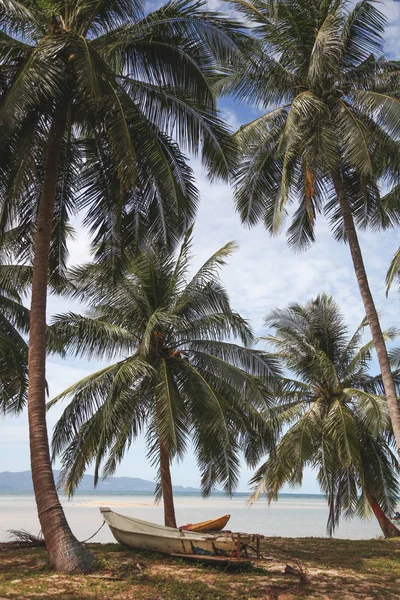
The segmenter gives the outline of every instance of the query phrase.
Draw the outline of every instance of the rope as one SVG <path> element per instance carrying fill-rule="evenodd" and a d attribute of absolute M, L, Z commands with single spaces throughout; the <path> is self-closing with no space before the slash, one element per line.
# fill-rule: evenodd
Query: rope
<path fill-rule="evenodd" d="M 105 524 L 106 523 L 104 520 L 102 524 L 94 534 L 88 538 L 80 542 L 83 544 L 87 542 L 97 535 L 97 534 L 102 528 Z"/>

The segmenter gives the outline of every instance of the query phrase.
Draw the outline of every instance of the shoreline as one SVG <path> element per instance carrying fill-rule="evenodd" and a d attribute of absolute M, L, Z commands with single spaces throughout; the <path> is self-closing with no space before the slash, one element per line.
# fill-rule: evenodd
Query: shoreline
<path fill-rule="evenodd" d="M 328 514 L 327 506 L 323 498 L 304 498 L 284 497 L 269 506 L 265 501 L 261 500 L 249 507 L 244 496 L 230 499 L 225 496 L 215 496 L 205 500 L 198 496 L 186 496 L 178 495 L 174 499 L 178 526 L 212 519 L 225 514 L 231 515 L 227 528 L 233 531 L 246 531 L 250 533 L 258 533 L 266 536 L 295 537 L 316 537 L 323 538 L 326 534 L 326 525 Z M 74 533 L 79 540 L 89 539 L 104 521 L 97 507 L 107 506 L 119 513 L 159 524 L 164 523 L 163 504 L 155 504 L 152 496 L 81 495 L 69 500 L 65 497 L 60 498 L 67 519 Z M 19 530 L 23 529 L 36 535 L 40 529 L 33 495 L 0 495 L 0 541 L 9 542 L 8 530 L 12 529 Z M 374 539 L 382 534 L 376 519 L 365 521 L 355 518 L 349 521 L 343 518 L 334 537 L 338 539 Z M 104 527 L 93 541 L 107 543 L 115 541 L 110 531 Z"/>

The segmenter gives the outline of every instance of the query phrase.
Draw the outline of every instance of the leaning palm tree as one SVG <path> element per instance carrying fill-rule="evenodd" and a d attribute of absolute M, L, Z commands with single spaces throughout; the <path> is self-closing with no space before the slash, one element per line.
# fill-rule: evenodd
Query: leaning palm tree
<path fill-rule="evenodd" d="M 397 142 L 400 119 L 399 73 L 397 64 L 390 64 L 377 55 L 381 52 L 385 18 L 370 0 L 362 0 L 350 9 L 347 2 L 340 0 L 255 0 L 251 2 L 232 0 L 233 6 L 247 18 L 256 37 L 248 60 L 223 84 L 223 90 L 233 92 L 241 101 L 249 101 L 267 112 L 239 129 L 235 137 L 241 145 L 242 163 L 236 177 L 236 205 L 243 221 L 249 225 L 262 221 L 273 235 L 282 227 L 288 205 L 294 202 L 298 204 L 288 231 L 288 242 L 299 250 L 314 241 L 314 226 L 317 215 L 323 212 L 330 221 L 335 238 L 348 242 L 359 287 L 378 357 L 397 446 L 400 453 L 400 411 L 383 334 L 367 278 L 357 233 L 357 227 L 387 227 L 399 222 L 399 202 L 392 196 L 389 202 L 381 200 L 378 179 L 399 182 L 400 150 Z"/>
<path fill-rule="evenodd" d="M 150 460 L 158 466 L 160 492 L 164 501 L 165 525 L 176 527 L 170 468 L 172 460 L 183 456 L 188 444 L 192 440 L 200 469 L 202 490 L 206 496 L 216 483 L 221 483 L 229 494 L 236 485 L 242 451 L 250 464 L 256 465 L 260 444 L 253 448 L 252 439 L 269 441 L 262 414 L 267 413 L 270 399 L 269 386 L 277 372 L 275 362 L 264 352 L 247 348 L 253 337 L 247 322 L 231 309 L 227 294 L 216 273 L 235 246 L 231 242 L 210 257 L 194 276 L 188 281 L 190 230 L 176 258 L 160 245 L 151 244 L 131 261 L 123 277 L 112 284 L 99 263 L 75 270 L 75 283 L 91 307 L 89 316 L 67 314 L 56 317 L 53 328 L 66 347 L 88 357 L 116 359 L 114 363 L 74 384 L 52 401 L 50 405 L 66 397 L 73 397 L 55 427 L 52 444 L 54 455 L 62 454 L 62 478 L 68 492 L 72 493 L 89 465 L 94 463 L 96 484 L 102 462 L 104 478 L 111 475 L 137 435 L 145 429 Z M 226 342 L 232 335 L 244 344 Z"/>
<path fill-rule="evenodd" d="M 143 209 L 151 214 L 153 224 L 166 235 L 192 218 L 198 200 L 191 172 L 171 135 L 187 150 L 200 153 L 211 174 L 227 177 L 232 145 L 224 125 L 218 120 L 211 86 L 223 73 L 222 63 L 235 60 L 237 30 L 236 25 L 204 11 L 202 3 L 189 0 L 173 1 L 145 16 L 142 0 L 110 0 L 103 2 L 88 0 L 52 0 L 36 3 L 29 0 L 0 0 L 0 233 L 11 227 L 19 227 L 22 249 L 34 247 L 29 356 L 28 406 L 32 476 L 39 517 L 51 564 L 62 571 L 90 571 L 93 567 L 92 560 L 70 531 L 57 495 L 51 467 L 45 418 L 46 293 L 50 263 L 60 269 L 65 266 L 67 222 L 72 209 L 85 209 L 90 225 L 114 223 L 103 231 L 106 237 L 112 236 L 116 247 L 121 247 L 121 222 L 125 209 L 140 202 Z"/>
<path fill-rule="evenodd" d="M 298 379 L 289 378 L 283 382 L 281 393 L 277 394 L 277 402 L 273 421 L 281 435 L 276 448 L 252 479 L 256 484 L 255 495 L 265 492 L 270 500 L 275 499 L 284 484 L 301 485 L 304 468 L 308 466 L 316 471 L 319 484 L 328 501 L 329 508 L 328 531 L 332 535 L 342 513 L 348 518 L 356 514 L 362 517 L 368 516 L 372 509 L 386 537 L 400 536 L 400 532 L 386 516 L 394 511 L 400 490 L 398 480 L 400 469 L 394 452 L 395 446 L 385 397 L 382 393 L 382 378 L 368 373 L 372 358 L 373 342 L 361 343 L 367 320 L 363 321 L 351 338 L 339 309 L 330 296 L 323 294 L 304 305 L 292 304 L 286 310 L 274 310 L 267 319 L 267 324 L 276 329 L 274 334 L 265 338 L 274 349 L 286 368 Z M 391 329 L 384 334 L 387 339 L 392 339 L 396 331 Z M 395 374 L 399 382 L 400 370 Z"/>

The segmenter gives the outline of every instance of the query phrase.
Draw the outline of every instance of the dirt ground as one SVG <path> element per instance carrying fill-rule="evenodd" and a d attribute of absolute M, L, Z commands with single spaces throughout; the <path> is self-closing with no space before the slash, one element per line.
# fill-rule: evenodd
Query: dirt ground
<path fill-rule="evenodd" d="M 130 551 L 117 544 L 93 544 L 89 546 L 98 559 L 99 569 L 93 576 L 68 576 L 49 570 L 44 548 L 19 549 L 6 544 L 0 544 L 0 599 L 24 600 L 39 598 L 48 598 L 56 600 L 222 600 L 234 599 L 249 600 L 400 600 L 400 540 L 378 540 L 356 541 L 313 538 L 267 538 L 263 545 L 263 551 L 268 560 L 253 563 L 250 568 L 235 570 L 190 563 L 160 555 Z M 287 564 L 300 571 L 301 575 L 283 573 Z"/>

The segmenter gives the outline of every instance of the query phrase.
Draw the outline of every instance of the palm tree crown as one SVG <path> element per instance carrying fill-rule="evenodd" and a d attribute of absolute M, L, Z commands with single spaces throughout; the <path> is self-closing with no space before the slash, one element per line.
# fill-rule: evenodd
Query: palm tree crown
<path fill-rule="evenodd" d="M 141 0 L 94 2 L 89 0 L 37 3 L 24 0 L 0 0 L 0 153 L 1 229 L 18 223 L 24 236 L 21 251 L 33 234 L 44 171 L 46 145 L 51 134 L 62 131 L 57 195 L 53 228 L 53 259 L 64 267 L 68 218 L 72 210 L 88 209 L 86 220 L 95 234 L 95 246 L 111 238 L 115 246 L 126 228 L 134 232 L 135 216 L 150 213 L 153 228 L 167 238 L 174 234 L 174 228 L 187 227 L 196 209 L 198 198 L 191 171 L 172 136 L 183 150 L 200 153 L 210 174 L 227 178 L 233 158 L 233 146 L 225 126 L 217 114 L 212 85 L 224 72 L 224 63 L 234 60 L 240 37 L 237 25 L 215 13 L 205 12 L 202 3 L 189 0 L 173 1 L 146 16 Z"/>
<path fill-rule="evenodd" d="M 341 514 L 366 516 L 372 508 L 391 514 L 396 505 L 399 490 L 398 479 L 399 468 L 393 449 L 393 437 L 385 398 L 382 394 L 382 381 L 380 376 L 371 376 L 368 371 L 372 358 L 373 342 L 361 346 L 361 342 L 366 323 L 365 319 L 351 338 L 339 309 L 330 296 L 324 294 L 302 306 L 295 303 L 284 310 L 274 310 L 266 321 L 276 333 L 266 338 L 289 371 L 300 379 L 286 379 L 278 396 L 274 421 L 281 436 L 275 451 L 258 470 L 253 480 L 257 484 L 256 495 L 264 490 L 270 499 L 277 499 L 277 494 L 285 483 L 295 486 L 301 485 L 304 468 L 309 465 L 316 471 L 319 484 L 329 503 L 328 532 L 332 533 L 337 525 Z M 390 330 L 384 333 L 388 339 L 392 339 L 396 331 Z M 387 519 L 383 523 L 383 527 L 390 526 Z"/>
<path fill-rule="evenodd" d="M 74 279 L 92 308 L 89 317 L 67 314 L 56 318 L 54 328 L 66 345 L 81 355 L 119 359 L 115 363 L 73 385 L 58 397 L 73 396 L 54 430 L 53 449 L 55 454 L 63 452 L 63 472 L 69 493 L 76 486 L 89 463 L 95 460 L 95 477 L 97 481 L 100 463 L 104 460 L 103 477 L 112 474 L 128 447 L 140 431 L 145 427 L 150 457 L 159 465 L 164 454 L 168 457 L 167 468 L 174 457 L 182 457 L 191 438 L 202 475 L 202 488 L 206 495 L 218 481 L 230 493 L 236 484 L 241 450 L 250 463 L 255 464 L 257 450 L 251 445 L 251 437 L 264 435 L 264 420 L 260 414 L 268 409 L 270 393 L 266 384 L 277 372 L 275 361 L 266 353 L 245 347 L 254 339 L 247 322 L 231 309 L 227 294 L 217 276 L 217 271 L 234 248 L 234 244 L 227 244 L 212 256 L 191 279 L 187 279 L 190 243 L 190 230 L 176 258 L 160 246 L 150 246 L 130 262 L 128 270 L 118 283 L 112 285 L 99 264 L 76 270 Z M 225 341 L 231 336 L 238 337 L 245 346 Z"/>
<path fill-rule="evenodd" d="M 271 3 L 258 0 L 250 4 L 238 1 L 235 5 L 252 24 L 258 41 L 252 50 L 252 58 L 221 84 L 241 98 L 269 111 L 239 129 L 236 136 L 242 147 L 243 162 L 237 177 L 237 207 L 244 222 L 253 224 L 262 219 L 270 232 L 277 232 L 282 225 L 288 203 L 295 199 L 300 202 L 289 229 L 289 243 L 302 248 L 314 239 L 315 216 L 323 210 L 330 221 L 336 238 L 343 238 L 343 224 L 335 193 L 334 175 L 338 173 L 351 193 L 351 206 L 357 226 L 388 226 L 399 221 L 398 202 L 395 198 L 386 206 L 381 206 L 377 177 L 399 177 L 399 149 L 394 139 L 397 135 L 400 112 L 397 87 L 398 67 L 376 56 L 381 52 L 385 18 L 370 1 L 362 0 L 350 11 L 346 2 L 339 0 L 281 0 Z"/>

